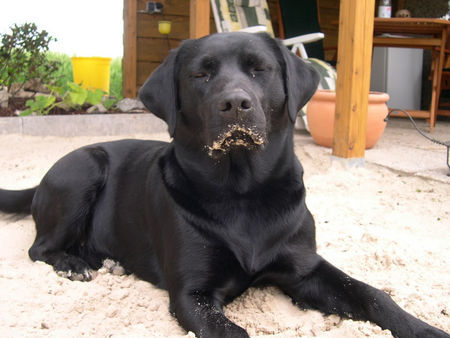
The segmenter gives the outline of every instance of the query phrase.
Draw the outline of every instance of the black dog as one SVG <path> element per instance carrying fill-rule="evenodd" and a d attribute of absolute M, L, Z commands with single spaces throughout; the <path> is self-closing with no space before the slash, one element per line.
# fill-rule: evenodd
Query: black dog
<path fill-rule="evenodd" d="M 247 337 L 246 331 L 225 317 L 221 307 L 253 285 L 276 285 L 303 308 L 318 309 L 324 313 L 371 321 L 401 337 L 449 337 L 446 333 L 430 326 L 402 310 L 383 292 L 347 276 L 316 253 L 314 221 L 305 204 L 305 189 L 302 178 L 303 170 L 293 151 L 293 127 L 297 113 L 315 91 L 319 78 L 312 69 L 278 42 L 263 34 L 229 33 L 186 41 L 152 74 L 140 91 L 140 98 L 153 113 L 166 121 L 173 139 L 171 143 L 129 140 L 91 145 L 72 152 L 56 163 L 37 188 L 23 191 L 0 191 L 0 211 L 32 213 L 37 227 L 36 239 L 29 251 L 30 259 L 44 261 L 72 279 L 91 280 L 91 269 L 98 269 L 106 257 L 118 260 L 128 271 L 168 291 L 170 296 L 170 310 L 184 328 L 204 337 Z"/>

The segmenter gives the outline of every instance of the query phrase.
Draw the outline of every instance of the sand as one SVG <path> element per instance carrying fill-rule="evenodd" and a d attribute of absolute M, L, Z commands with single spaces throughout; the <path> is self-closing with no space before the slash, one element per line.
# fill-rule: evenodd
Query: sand
<path fill-rule="evenodd" d="M 387 168 L 368 162 L 364 168 L 348 169 L 336 162 L 331 162 L 329 150 L 314 145 L 309 137 L 297 135 L 295 139 L 296 151 L 304 166 L 308 206 L 316 218 L 318 250 L 320 254 L 337 266 L 354 277 L 386 291 L 405 309 L 426 322 L 450 332 L 449 304 L 450 276 L 450 185 L 445 177 L 439 180 Z M 81 336 L 116 337 L 172 337 L 195 336 L 180 328 L 168 311 L 168 294 L 133 276 L 113 275 L 102 268 L 92 282 L 73 282 L 59 276 L 45 263 L 32 263 L 26 253 L 34 238 L 34 225 L 30 217 L 15 219 L 0 213 L 0 327 L 2 337 L 77 337 Z M 336 316 L 324 316 L 315 311 L 303 311 L 294 306 L 287 297 L 274 288 L 256 289 L 252 288 L 224 309 L 228 317 L 245 328 L 253 337 L 391 337 L 390 331 L 383 331 L 374 324 L 341 319 Z M 36 185 L 54 162 L 69 151 L 82 145 L 121 137 L 76 137 L 72 138 L 11 135 L 0 135 L 0 188 L 24 188 Z M 140 136 L 144 138 L 168 139 L 164 134 Z M 371 156 L 384 159 L 378 148 Z"/>

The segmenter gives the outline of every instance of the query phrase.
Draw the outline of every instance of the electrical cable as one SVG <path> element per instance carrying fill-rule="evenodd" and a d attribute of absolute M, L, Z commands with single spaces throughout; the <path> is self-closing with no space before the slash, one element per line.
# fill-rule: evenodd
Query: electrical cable
<path fill-rule="evenodd" d="M 392 109 L 388 114 L 384 120 L 386 123 L 392 113 L 397 113 L 401 112 L 405 114 L 409 118 L 413 125 L 416 130 L 424 137 L 430 141 L 437 144 L 445 146 L 447 149 L 447 165 L 450 170 L 450 141 L 443 142 L 443 141 L 438 140 L 434 139 L 427 135 L 421 130 L 418 127 L 416 123 L 412 117 L 407 111 L 400 109 Z M 447 174 L 447 176 L 450 176 L 450 174 Z"/>

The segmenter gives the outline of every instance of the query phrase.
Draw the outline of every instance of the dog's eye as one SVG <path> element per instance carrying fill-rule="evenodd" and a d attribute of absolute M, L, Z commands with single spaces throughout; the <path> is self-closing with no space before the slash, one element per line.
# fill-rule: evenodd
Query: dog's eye
<path fill-rule="evenodd" d="M 259 56 L 251 54 L 250 55 L 246 55 L 243 64 L 244 68 L 248 70 L 251 74 L 253 74 L 257 72 L 262 72 L 266 70 L 265 64 L 263 60 Z"/>
<path fill-rule="evenodd" d="M 206 81 L 204 82 L 209 82 L 210 76 L 210 74 L 205 72 L 197 72 L 199 73 L 194 73 L 193 76 L 195 79 L 200 79 Z"/>
<path fill-rule="evenodd" d="M 255 66 L 251 68 L 250 73 L 250 74 L 252 78 L 256 78 L 257 74 L 259 74 L 265 71 L 265 68 L 264 68 L 260 66 Z"/>
<path fill-rule="evenodd" d="M 203 78 L 208 77 L 208 74 L 203 72 L 197 72 L 199 73 L 195 73 L 193 76 L 196 78 Z"/>

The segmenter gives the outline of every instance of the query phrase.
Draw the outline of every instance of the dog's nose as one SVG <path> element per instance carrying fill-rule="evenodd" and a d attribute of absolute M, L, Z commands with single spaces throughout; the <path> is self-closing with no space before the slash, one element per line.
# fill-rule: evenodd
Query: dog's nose
<path fill-rule="evenodd" d="M 238 91 L 234 91 L 224 95 L 224 96 L 219 102 L 218 107 L 219 111 L 226 113 L 244 113 L 252 108 L 252 104 L 250 96 L 244 91 L 240 90 Z"/>

